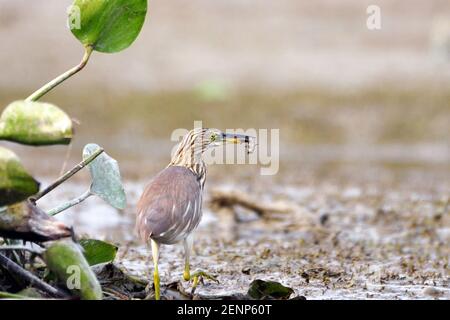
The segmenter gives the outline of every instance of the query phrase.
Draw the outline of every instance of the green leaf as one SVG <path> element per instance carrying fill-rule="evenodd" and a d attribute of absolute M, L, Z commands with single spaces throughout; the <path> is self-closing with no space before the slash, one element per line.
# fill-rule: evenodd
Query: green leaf
<path fill-rule="evenodd" d="M 123 50 L 131 45 L 137 37 L 143 25 L 147 10 L 147 0 L 75 0 L 68 17 L 71 30 L 75 37 L 85 46 L 91 46 L 95 50 L 100 52 L 111 53 Z"/>
<path fill-rule="evenodd" d="M 27 101 L 15 101 L 8 105 L 0 117 L 0 139 L 7 140 L 29 145 L 41 145 L 68 144 L 73 136 L 72 121 L 64 111 L 52 104 L 39 102 Z"/>
<path fill-rule="evenodd" d="M 91 189 L 91 193 L 97 195 L 112 206 L 118 209 L 124 209 L 126 205 L 126 195 L 121 180 L 119 167 L 117 161 L 104 152 L 88 165 L 92 179 Z M 101 147 L 95 144 L 87 144 L 83 151 L 83 159 L 85 159 Z"/>
<path fill-rule="evenodd" d="M 39 183 L 27 172 L 14 152 L 0 146 L 0 206 L 2 206 L 14 203 L 19 202 L 36 193 L 39 191 Z"/>
<path fill-rule="evenodd" d="M 84 300 L 101 300 L 103 296 L 101 287 L 95 275 L 82 253 L 79 246 L 70 240 L 61 240 L 50 243 L 43 255 L 45 261 L 49 270 L 55 274 L 62 284 L 66 285 L 71 292 Z"/>
<path fill-rule="evenodd" d="M 83 239 L 78 242 L 84 249 L 83 253 L 86 259 L 91 266 L 103 263 L 107 263 L 113 261 L 117 253 L 118 247 L 112 244 L 103 241 L 92 239 Z"/>
<path fill-rule="evenodd" d="M 38 298 L 32 297 L 20 294 L 16 294 L 0 291 L 0 299 L 15 300 L 29 300 L 40 299 Z"/>
<path fill-rule="evenodd" d="M 252 282 L 248 291 L 249 296 L 254 299 L 268 299 L 266 298 L 275 299 L 288 299 L 294 291 L 292 288 L 286 287 L 278 282 L 272 281 L 266 281 L 257 279 Z"/>

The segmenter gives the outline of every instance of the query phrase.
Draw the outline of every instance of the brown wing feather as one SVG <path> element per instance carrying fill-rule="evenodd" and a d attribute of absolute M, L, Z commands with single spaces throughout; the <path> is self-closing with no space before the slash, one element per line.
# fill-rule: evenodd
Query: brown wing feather
<path fill-rule="evenodd" d="M 137 205 L 137 213 L 136 228 L 139 235 L 143 241 L 147 241 L 151 238 L 158 242 L 168 244 L 179 241 L 194 229 L 200 221 L 201 215 L 201 205 L 202 199 L 200 183 L 195 175 L 189 169 L 179 166 L 171 166 L 160 172 L 146 187 Z"/>

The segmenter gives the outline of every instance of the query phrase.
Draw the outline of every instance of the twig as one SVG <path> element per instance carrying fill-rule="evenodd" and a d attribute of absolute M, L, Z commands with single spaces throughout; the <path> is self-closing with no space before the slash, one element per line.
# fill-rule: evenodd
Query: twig
<path fill-rule="evenodd" d="M 7 246 L 11 246 L 19 242 L 20 241 L 12 239 L 4 238 L 4 242 L 5 242 Z M 19 252 L 13 251 L 12 254 L 13 255 L 15 260 L 20 263 L 21 262 L 21 258 L 18 253 Z"/>
<path fill-rule="evenodd" d="M 116 289 L 110 288 L 105 288 L 104 287 L 103 292 L 106 293 L 115 298 L 118 298 L 118 300 L 130 300 L 130 297 Z"/>
<path fill-rule="evenodd" d="M 287 213 L 293 211 L 293 207 L 286 203 L 279 202 L 275 203 L 263 203 L 259 200 L 255 199 L 249 195 L 242 192 L 214 190 L 212 191 L 211 202 L 212 205 L 220 208 L 223 207 L 232 207 L 236 205 L 246 208 L 253 211 L 259 215 L 263 216 L 270 213 Z"/>
<path fill-rule="evenodd" d="M 7 246 L 0 246 L 0 251 L 13 250 L 19 250 L 28 251 L 32 253 L 37 255 L 41 255 L 43 252 L 43 250 L 37 250 L 29 247 L 17 245 L 11 245 Z"/>
<path fill-rule="evenodd" d="M 7 271 L 26 280 L 30 285 L 36 287 L 36 288 L 49 294 L 54 297 L 65 298 L 69 296 L 61 291 L 51 286 L 43 281 L 8 258 L 0 253 L 0 265 L 4 267 Z"/>
<path fill-rule="evenodd" d="M 51 191 L 70 178 L 75 174 L 82 169 L 91 162 L 103 152 L 105 150 L 102 148 L 97 149 L 94 153 L 71 169 L 71 170 L 67 172 L 50 185 L 38 193 L 34 196 L 30 198 L 30 200 L 35 202 L 37 201 Z"/>
<path fill-rule="evenodd" d="M 62 74 L 46 84 L 42 87 L 29 96 L 25 101 L 36 101 L 55 87 L 84 68 L 86 65 L 93 50 L 92 46 L 86 46 L 85 49 L 84 55 L 80 63 Z"/>

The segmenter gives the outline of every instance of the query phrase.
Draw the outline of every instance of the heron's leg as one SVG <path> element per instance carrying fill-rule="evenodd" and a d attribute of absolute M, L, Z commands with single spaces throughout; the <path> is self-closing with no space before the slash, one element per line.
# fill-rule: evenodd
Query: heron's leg
<path fill-rule="evenodd" d="M 192 248 L 193 240 L 193 236 L 191 235 L 187 236 L 184 241 L 185 261 L 185 266 L 183 274 L 183 277 L 185 281 L 189 281 L 190 279 L 190 255 Z"/>
<path fill-rule="evenodd" d="M 157 243 L 152 239 L 151 240 L 152 254 L 154 266 L 154 274 L 153 272 L 154 279 L 155 295 L 155 299 L 158 300 L 160 299 L 160 281 L 158 269 L 159 251 L 159 244 Z"/>
<path fill-rule="evenodd" d="M 204 279 L 208 279 L 217 282 L 219 281 L 212 275 L 202 270 L 198 270 L 191 274 L 190 271 L 190 254 L 192 250 L 193 240 L 192 234 L 185 238 L 184 242 L 185 256 L 185 268 L 183 273 L 183 277 L 186 282 L 192 279 L 192 289 L 191 293 L 193 294 L 199 282 Z"/>

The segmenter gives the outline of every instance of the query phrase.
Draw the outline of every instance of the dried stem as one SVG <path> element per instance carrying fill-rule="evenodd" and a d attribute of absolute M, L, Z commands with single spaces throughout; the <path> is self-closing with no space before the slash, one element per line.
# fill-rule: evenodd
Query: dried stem
<path fill-rule="evenodd" d="M 20 277 L 22 279 L 23 279 L 32 286 L 47 293 L 53 297 L 66 298 L 67 294 L 51 286 L 40 279 L 28 271 L 24 269 L 19 265 L 15 263 L 4 255 L 0 253 L 0 265 L 6 270 L 10 273 Z"/>
<path fill-rule="evenodd" d="M 94 152 L 94 153 L 84 160 L 78 164 L 73 168 L 67 172 L 50 185 L 35 195 L 35 196 L 30 198 L 30 200 L 35 202 L 37 201 L 51 191 L 70 178 L 75 174 L 82 169 L 100 155 L 104 150 L 103 148 L 99 148 L 99 149 Z"/>
<path fill-rule="evenodd" d="M 27 251 L 37 255 L 41 255 L 43 252 L 43 250 L 39 249 L 34 249 L 29 247 L 17 245 L 9 245 L 7 246 L 0 246 L 0 251 L 18 250 Z"/>

